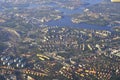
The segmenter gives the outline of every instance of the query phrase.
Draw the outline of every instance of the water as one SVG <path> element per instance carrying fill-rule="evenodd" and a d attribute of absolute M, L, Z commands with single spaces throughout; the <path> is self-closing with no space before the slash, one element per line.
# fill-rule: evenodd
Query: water
<path fill-rule="evenodd" d="M 20 9 L 22 7 L 23 9 L 27 8 L 26 9 L 34 8 L 32 9 L 43 6 L 48 6 L 52 7 L 57 10 L 61 11 L 63 13 L 63 17 L 61 19 L 57 20 L 52 20 L 48 22 L 44 23 L 45 25 L 52 26 L 67 27 L 76 27 L 89 29 L 102 30 L 111 30 L 111 28 L 106 26 L 102 27 L 104 26 L 99 26 L 91 25 L 84 23 L 77 24 L 73 23 L 72 23 L 70 15 L 76 14 L 79 13 L 83 13 L 84 8 L 85 8 L 92 5 L 96 4 L 102 1 L 103 0 L 83 0 L 81 1 L 85 2 L 89 4 L 85 4 L 81 5 L 77 8 L 73 10 L 68 9 L 59 7 L 60 6 L 55 3 L 54 2 L 42 4 L 43 5 L 35 4 L 28 4 L 30 5 L 26 4 L 26 6 L 24 5 L 25 6 L 19 6 Z M 3 10 L 1 9 L 0 9 L 1 12 Z M 12 7 L 8 9 L 14 8 Z"/>
<path fill-rule="evenodd" d="M 80 0 L 84 2 L 84 1 L 90 3 L 91 5 L 99 3 L 103 1 L 104 0 Z"/>
<path fill-rule="evenodd" d="M 53 20 L 46 23 L 44 23 L 50 26 L 54 26 L 65 27 L 77 27 L 87 29 L 93 30 L 91 29 L 98 30 L 107 30 L 111 31 L 111 28 L 108 26 L 100 26 L 92 25 L 84 23 L 80 23 L 78 24 L 72 23 L 71 18 L 68 16 L 64 16 L 64 17 L 58 20 Z"/>
<path fill-rule="evenodd" d="M 83 5 L 76 9 L 72 10 L 64 8 L 57 7 L 56 3 L 55 5 L 54 3 L 54 9 L 56 6 L 56 9 L 64 13 L 62 14 L 64 15 L 61 19 L 57 20 L 53 21 L 55 20 L 50 21 L 44 24 L 47 24 L 48 26 L 52 26 L 67 27 L 76 27 L 88 29 L 103 30 L 111 30 L 111 28 L 107 26 L 100 26 L 92 25 L 84 23 L 80 23 L 78 24 L 72 23 L 70 15 L 77 14 L 78 13 L 82 13 L 85 7 L 87 7 L 98 3 L 102 1 L 103 0 L 93 0 L 95 1 L 91 0 L 87 0 L 85 1 L 89 3 L 89 5 Z M 48 4 L 51 6 L 53 5 Z"/>

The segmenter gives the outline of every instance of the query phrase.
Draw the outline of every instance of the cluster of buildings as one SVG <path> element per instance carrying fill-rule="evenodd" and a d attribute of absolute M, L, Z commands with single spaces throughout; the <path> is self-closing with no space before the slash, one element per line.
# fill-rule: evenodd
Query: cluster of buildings
<path fill-rule="evenodd" d="M 22 41 L 21 43 L 23 43 L 18 47 L 20 48 L 15 50 L 23 49 L 23 53 L 17 53 L 13 57 L 13 53 L 9 53 L 9 55 L 6 53 L 1 53 L 0 60 L 1 70 L 7 74 L 13 74 L 17 71 L 21 74 L 32 75 L 35 79 L 36 77 L 35 76 L 46 79 L 48 78 L 53 79 L 55 79 L 55 76 L 62 76 L 57 80 L 65 78 L 69 80 L 75 79 L 77 80 L 81 79 L 83 80 L 88 79 L 92 79 L 94 78 L 99 80 L 101 79 L 105 79 L 109 80 L 110 78 L 114 76 L 118 76 L 120 74 L 120 70 L 119 61 L 120 60 L 119 55 L 120 50 L 119 49 L 119 37 L 118 32 L 112 32 L 104 30 L 90 30 L 74 28 L 56 27 L 42 27 L 34 31 L 30 31 Z M 33 33 L 35 33 L 34 38 L 32 37 Z M 38 35 L 38 33 L 40 34 L 42 35 Z M 10 71 L 9 72 L 9 73 L 6 72 Z"/>
<path fill-rule="evenodd" d="M 86 61 L 81 62 L 77 62 L 77 65 L 64 66 L 60 69 L 59 73 L 64 76 L 71 80 L 74 79 L 79 80 L 79 79 L 83 80 L 88 79 L 93 79 L 98 80 L 105 79 L 107 80 L 112 79 L 110 78 L 116 75 L 119 76 L 120 74 L 120 70 L 119 61 L 117 64 L 112 61 L 108 62 L 110 61 L 105 61 L 102 57 L 103 56 L 97 56 L 99 57 L 95 56 L 97 57 L 93 60 L 88 57 L 85 59 L 88 60 L 86 64 Z M 98 63 L 95 62 L 98 61 Z M 105 59 L 107 60 L 107 58 Z"/>
<path fill-rule="evenodd" d="M 0 5 L 4 6 L 0 9 L 4 9 L 0 13 L 0 25 L 5 26 L 5 30 L 1 29 L 5 35 L 5 37 L 1 34 L 3 41 L 0 42 L 4 44 L 6 43 L 5 48 L 0 54 L 0 79 L 13 80 L 40 80 L 38 79 L 45 80 L 91 80 L 95 79 L 96 80 L 109 80 L 115 77 L 119 77 L 120 73 L 120 32 L 119 27 L 111 30 L 110 31 L 106 30 L 93 30 L 83 29 L 72 27 L 62 27 L 54 26 L 50 27 L 45 25 L 40 25 L 51 20 L 57 20 L 61 18 L 63 14 L 58 10 L 55 9 L 48 4 L 54 1 L 50 0 L 48 1 L 42 0 L 36 0 L 35 3 L 38 7 L 35 10 L 34 5 L 31 8 L 28 6 L 34 4 L 32 0 L 19 0 L 21 1 L 16 0 L 12 0 L 4 1 L 6 0 L 1 0 L 2 4 L 0 2 Z M 85 15 L 87 15 L 90 19 L 96 20 L 95 21 L 103 16 L 104 20 L 100 19 L 102 23 L 98 23 L 103 25 L 104 21 L 109 20 L 109 15 L 101 13 L 94 13 L 94 10 L 93 12 L 88 10 L 87 8 L 84 12 L 87 14 L 78 16 L 76 19 L 76 17 L 72 19 L 73 23 L 77 23 L 85 21 L 80 19 L 85 17 Z M 79 0 L 67 0 L 63 2 L 59 0 L 60 1 L 56 1 L 52 4 L 54 5 L 54 3 L 59 6 L 62 7 L 70 9 L 74 9 L 82 4 Z M 25 9 L 17 8 L 21 5 L 24 4 L 29 7 L 27 7 L 27 9 L 23 7 Z M 10 9 L 4 8 L 4 7 L 8 7 L 11 5 L 7 5 L 6 4 L 14 2 Z M 120 22 L 118 21 L 114 21 L 113 23 L 119 24 Z M 6 36 L 9 36 L 10 40 L 7 40 Z M 46 3 L 50 6 L 43 6 L 43 4 L 47 4 Z M 42 7 L 38 6 L 40 3 Z M 19 40 L 15 37 L 19 37 Z M 2 44 L 1 43 L 0 47 L 1 48 Z M 18 6 L 18 7 L 14 7 L 14 6 Z M 7 6 L 2 5 L 4 4 Z"/>
<path fill-rule="evenodd" d="M 103 48 L 104 50 L 107 45 L 103 43 L 107 42 L 111 42 L 111 40 L 108 40 L 113 37 L 111 32 L 109 31 L 104 31 L 106 30 L 102 31 L 88 30 L 83 29 L 85 30 L 78 29 L 66 28 L 50 27 L 51 28 L 47 27 L 43 27 L 45 28 L 41 28 L 37 31 L 36 36 L 38 37 L 33 37 L 36 39 L 34 39 L 30 36 L 33 35 L 33 32 L 30 32 L 27 37 L 29 38 L 22 41 L 24 42 L 22 43 L 26 42 L 24 43 L 29 43 L 30 46 L 34 46 L 36 45 L 39 50 L 43 52 L 45 52 L 64 51 L 68 49 L 72 49 L 84 51 L 86 50 L 93 51 L 97 50 L 97 49 L 101 51 Z M 38 32 L 42 34 L 38 36 Z"/>
<path fill-rule="evenodd" d="M 0 57 L 1 62 L 0 60 L 1 64 L 0 65 L 7 66 L 13 66 L 18 68 L 22 68 L 26 67 L 27 60 L 26 62 L 25 58 L 16 57 L 3 55 L 1 56 Z"/>

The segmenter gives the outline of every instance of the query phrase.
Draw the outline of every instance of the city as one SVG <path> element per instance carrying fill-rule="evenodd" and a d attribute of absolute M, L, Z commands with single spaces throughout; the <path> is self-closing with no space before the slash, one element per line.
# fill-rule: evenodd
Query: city
<path fill-rule="evenodd" d="M 26 0 L 22 0 L 18 1 L 10 0 L 6 1 L 4 0 L 0 0 L 0 6 L 2 6 L 0 9 L 0 79 L 3 80 L 119 80 L 120 78 L 120 26 L 119 11 L 116 11 L 120 5 L 119 3 L 110 3 L 110 0 L 104 0 L 101 2 L 97 2 L 97 0 L 92 4 L 86 1 L 78 0 L 54 0 L 56 1 L 48 0 L 34 0 L 36 1 L 30 0 L 31 1 Z M 114 5 L 109 9 L 104 9 L 110 5 Z M 78 8 L 85 6 L 84 8 Z M 99 11 L 98 8 L 102 8 Z M 76 13 L 73 12 L 76 10 Z M 66 11 L 62 10 L 65 9 Z"/>

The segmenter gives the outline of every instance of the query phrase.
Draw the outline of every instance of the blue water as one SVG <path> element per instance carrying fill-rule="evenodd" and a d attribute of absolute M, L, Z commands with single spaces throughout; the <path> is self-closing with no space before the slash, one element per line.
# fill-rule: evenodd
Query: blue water
<path fill-rule="evenodd" d="M 57 20 L 53 20 L 46 23 L 45 24 L 49 25 L 47 26 L 52 26 L 67 27 L 76 27 L 88 29 L 103 30 L 111 30 L 111 28 L 107 26 L 100 26 L 92 25 L 84 23 L 80 23 L 78 24 L 72 23 L 70 15 L 77 14 L 78 13 L 82 13 L 85 7 L 87 7 L 98 3 L 102 1 L 103 0 L 87 0 L 85 1 L 89 3 L 89 5 L 84 5 L 83 7 L 83 5 L 76 9 L 72 10 L 64 8 L 59 7 L 58 8 L 56 4 L 53 4 L 55 9 L 56 6 L 56 9 L 62 12 L 63 12 L 63 17 L 61 19 Z M 50 3 L 49 6 L 52 6 Z M 82 0 L 84 1 L 86 0 Z"/>
<path fill-rule="evenodd" d="M 76 27 L 88 29 L 94 30 L 92 29 L 97 30 L 107 30 L 111 31 L 111 28 L 108 26 L 100 26 L 92 25 L 84 23 L 80 23 L 78 24 L 72 23 L 71 18 L 68 16 L 64 16 L 64 17 L 58 20 L 53 20 L 46 23 L 44 23 L 50 26 L 54 26 L 65 27 Z"/>
<path fill-rule="evenodd" d="M 103 1 L 104 0 L 80 0 L 84 2 L 84 1 L 90 3 L 91 5 L 99 3 Z"/>
<path fill-rule="evenodd" d="M 61 19 L 57 20 L 53 20 L 43 24 L 46 24 L 44 25 L 52 26 L 67 27 L 76 27 L 88 29 L 103 30 L 111 30 L 111 28 L 107 26 L 103 26 L 105 27 L 101 26 L 89 25 L 90 24 L 82 23 L 78 24 L 72 23 L 71 18 L 70 14 L 71 15 L 79 13 L 83 13 L 84 8 L 85 8 L 92 5 L 96 4 L 102 1 L 103 0 L 81 0 L 84 2 L 89 3 L 87 5 L 85 4 L 86 5 L 81 5 L 77 8 L 73 10 L 68 9 L 59 7 L 57 4 L 52 2 L 53 3 L 46 3 L 41 5 L 39 4 L 29 4 L 29 7 L 27 3 L 27 6 L 23 6 L 22 8 L 27 8 L 28 9 L 32 8 L 32 9 L 41 7 L 42 6 L 48 6 L 52 7 L 57 10 L 61 11 L 63 13 L 63 17 Z M 1 12 L 3 10 L 1 9 L 0 9 Z M 12 7 L 8 9 L 14 8 Z"/>

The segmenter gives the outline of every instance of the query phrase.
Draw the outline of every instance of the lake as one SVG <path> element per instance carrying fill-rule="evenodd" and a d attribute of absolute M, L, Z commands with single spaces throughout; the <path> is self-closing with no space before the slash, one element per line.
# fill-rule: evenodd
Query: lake
<path fill-rule="evenodd" d="M 103 0 L 81 0 L 86 3 L 85 4 L 81 5 L 77 8 L 73 10 L 72 10 L 65 8 L 59 7 L 59 5 L 57 5 L 57 4 L 53 2 L 49 3 L 45 3 L 41 5 L 39 4 L 28 4 L 21 6 L 23 5 L 19 5 L 18 8 L 21 9 L 27 9 L 34 8 L 32 9 L 43 6 L 48 6 L 52 7 L 57 10 L 58 10 L 63 13 L 62 18 L 58 20 L 54 20 L 44 23 L 46 25 L 51 26 L 66 27 L 76 27 L 88 29 L 103 30 L 111 30 L 111 28 L 107 26 L 99 26 L 91 25 L 84 23 L 77 24 L 73 23 L 72 24 L 71 18 L 70 14 L 71 15 L 79 13 L 83 13 L 83 10 L 87 7 L 101 2 Z M 8 9 L 12 9 L 15 7 L 11 6 L 13 7 L 9 7 Z M 2 8 L 0 8 L 0 11 L 2 11 Z"/>

